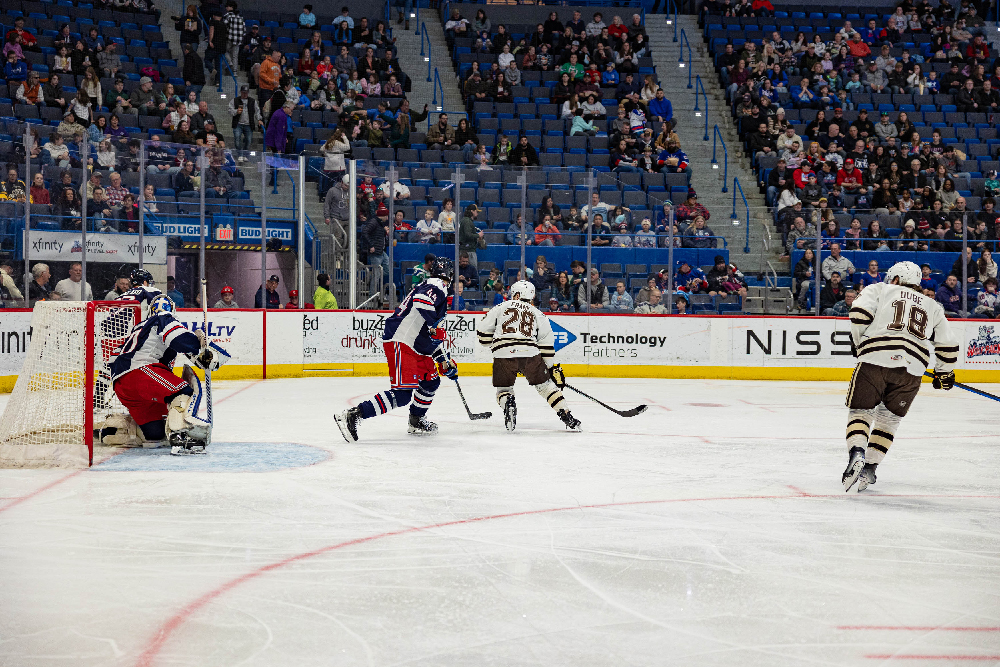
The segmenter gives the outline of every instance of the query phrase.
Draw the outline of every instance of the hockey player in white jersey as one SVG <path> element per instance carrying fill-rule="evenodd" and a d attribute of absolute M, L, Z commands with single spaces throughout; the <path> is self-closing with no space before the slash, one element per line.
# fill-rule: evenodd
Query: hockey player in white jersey
<path fill-rule="evenodd" d="M 211 424 L 197 417 L 201 399 L 200 385 L 192 372 L 185 374 L 194 384 L 173 374 L 171 368 L 179 354 L 186 355 L 196 367 L 214 371 L 230 359 L 229 355 L 215 343 L 208 344 L 204 332 L 192 332 L 176 319 L 174 303 L 168 296 L 161 294 L 149 301 L 148 316 L 133 327 L 111 366 L 111 375 L 115 393 L 131 417 L 125 428 L 119 428 L 114 436 L 119 442 L 109 443 L 153 448 L 171 444 L 171 454 L 204 453 L 211 439 Z"/>
<path fill-rule="evenodd" d="M 553 409 L 569 430 L 579 430 L 581 422 L 571 415 L 561 390 L 566 381 L 560 365 L 554 363 L 554 336 L 547 316 L 532 305 L 536 290 L 530 282 L 518 281 L 510 287 L 511 300 L 495 305 L 477 326 L 477 334 L 480 343 L 490 348 L 494 356 L 493 369 L 493 384 L 496 389 L 497 402 L 503 410 L 506 428 L 512 432 L 516 426 L 516 406 L 513 387 L 519 371 Z"/>
<path fill-rule="evenodd" d="M 959 342 L 953 333 L 942 307 L 933 299 L 922 294 L 920 283 L 922 277 L 920 268 L 914 262 L 899 262 L 887 272 L 885 282 L 869 285 L 853 303 L 850 312 L 852 341 L 857 351 L 858 363 L 853 373 L 846 401 L 849 412 L 847 431 L 849 463 L 841 478 L 846 492 L 857 482 L 859 493 L 876 481 L 875 470 L 888 451 L 901 420 L 905 416 L 918 392 L 923 374 L 934 357 L 933 388 L 951 390 L 955 381 L 953 369 L 957 361 Z"/>

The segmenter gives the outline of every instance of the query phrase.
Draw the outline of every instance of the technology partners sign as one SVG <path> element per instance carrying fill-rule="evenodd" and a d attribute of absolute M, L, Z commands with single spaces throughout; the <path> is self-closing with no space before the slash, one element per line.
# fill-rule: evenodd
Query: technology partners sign
<path fill-rule="evenodd" d="M 60 261 L 64 262 L 81 261 L 83 253 L 82 235 L 78 232 L 44 231 L 32 230 L 30 233 L 28 250 L 30 261 Z M 106 263 L 138 263 L 140 247 L 138 235 L 129 234 L 104 233 L 89 233 L 87 239 L 87 261 Z M 144 236 L 142 243 L 143 253 L 143 262 L 149 264 L 167 264 L 167 249 L 166 238 L 161 236 Z"/>

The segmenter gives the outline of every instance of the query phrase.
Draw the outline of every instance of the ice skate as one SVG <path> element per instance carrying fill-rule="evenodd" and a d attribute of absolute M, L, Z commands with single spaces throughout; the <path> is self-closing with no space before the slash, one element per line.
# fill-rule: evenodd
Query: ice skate
<path fill-rule="evenodd" d="M 356 442 L 358 439 L 357 425 L 361 420 L 361 411 L 358 407 L 353 407 L 335 416 L 335 421 L 342 435 L 347 442 Z"/>
<path fill-rule="evenodd" d="M 863 468 L 858 479 L 858 492 L 862 492 L 869 486 L 875 484 L 876 480 L 875 470 L 878 464 L 870 463 L 866 463 Z"/>
<path fill-rule="evenodd" d="M 850 490 L 857 481 L 865 464 L 864 455 L 865 457 L 865 450 L 861 448 L 857 447 L 851 449 L 849 463 L 842 476 L 842 483 L 846 492 Z"/>
<path fill-rule="evenodd" d="M 437 424 L 428 420 L 423 416 L 418 416 L 411 413 L 409 416 L 409 422 L 408 433 L 413 434 L 432 434 L 437 432 L 438 428 Z"/>
<path fill-rule="evenodd" d="M 566 409 L 562 409 L 557 412 L 557 415 L 561 421 L 565 424 L 567 429 L 573 431 L 580 431 L 581 422 L 577 419 Z"/>
<path fill-rule="evenodd" d="M 170 433 L 169 442 L 171 446 L 171 454 L 178 456 L 185 455 L 206 454 L 206 445 L 205 441 L 190 437 L 187 433 L 181 432 Z"/>
<path fill-rule="evenodd" d="M 516 427 L 517 408 L 516 407 L 515 398 L 511 393 L 504 398 L 503 409 L 505 427 L 509 431 L 514 431 Z"/>

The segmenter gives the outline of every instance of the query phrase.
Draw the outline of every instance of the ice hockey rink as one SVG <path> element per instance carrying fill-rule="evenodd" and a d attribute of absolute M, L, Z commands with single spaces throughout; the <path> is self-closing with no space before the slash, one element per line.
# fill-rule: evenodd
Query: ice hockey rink
<path fill-rule="evenodd" d="M 438 436 L 407 436 L 404 410 L 361 424 L 361 442 L 344 443 L 332 415 L 387 385 L 384 378 L 311 378 L 216 383 L 215 440 L 207 457 L 171 457 L 164 451 L 129 450 L 86 470 L 0 470 L 0 666 L 93 666 L 629 666 L 1000 665 L 1000 412 L 996 404 L 958 389 L 945 393 L 924 385 L 871 489 L 860 495 L 842 492 L 846 383 L 569 378 L 571 383 L 622 408 L 648 402 L 648 412 L 625 420 L 569 392 L 572 410 L 583 422 L 583 433 L 569 433 L 532 389 L 518 380 L 519 430 L 508 434 L 499 418 L 470 423 L 450 382 L 445 380 L 428 417 L 440 424 Z M 472 409 L 497 411 L 488 377 L 461 379 Z"/>

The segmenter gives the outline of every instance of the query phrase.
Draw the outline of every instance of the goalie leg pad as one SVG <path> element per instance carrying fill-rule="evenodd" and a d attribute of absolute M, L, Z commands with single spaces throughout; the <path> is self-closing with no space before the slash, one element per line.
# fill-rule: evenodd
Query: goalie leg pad
<path fill-rule="evenodd" d="M 883 404 L 878 406 L 875 411 L 875 416 L 866 452 L 866 462 L 873 464 L 880 464 L 893 442 L 895 433 L 901 422 L 901 417 L 890 412 Z"/>
<path fill-rule="evenodd" d="M 868 444 L 872 424 L 875 420 L 876 414 L 876 410 L 872 409 L 857 409 L 851 408 L 849 412 L 848 422 L 846 431 L 847 447 L 849 451 L 855 448 L 865 449 Z"/>
<path fill-rule="evenodd" d="M 537 392 L 543 397 L 553 410 L 558 411 L 566 408 L 566 403 L 563 395 L 561 391 L 551 379 L 540 384 L 533 385 Z"/>
<path fill-rule="evenodd" d="M 211 424 L 199 418 L 192 413 L 193 404 L 191 395 L 182 394 L 175 397 L 169 404 L 165 430 L 168 437 L 178 434 L 182 434 L 192 440 L 208 443 L 211 435 Z"/>
<path fill-rule="evenodd" d="M 102 444 L 111 446 L 138 447 L 144 445 L 144 439 L 138 424 L 128 414 L 111 414 L 96 428 L 100 431 Z"/>
<path fill-rule="evenodd" d="M 432 403 L 435 394 L 440 384 L 440 378 L 435 376 L 432 380 L 420 380 L 418 384 L 418 388 L 414 393 L 413 402 L 410 406 L 410 414 L 419 417 L 425 416 Z"/>

